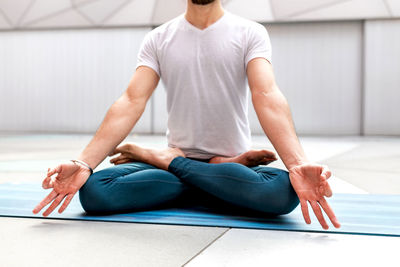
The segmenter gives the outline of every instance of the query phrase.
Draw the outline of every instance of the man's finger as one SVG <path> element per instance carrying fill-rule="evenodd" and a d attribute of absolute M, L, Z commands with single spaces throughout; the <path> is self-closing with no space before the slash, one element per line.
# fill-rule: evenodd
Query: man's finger
<path fill-rule="evenodd" d="M 65 210 L 73 198 L 74 196 L 74 194 L 68 194 L 63 203 L 58 212 L 61 213 Z"/>
<path fill-rule="evenodd" d="M 49 170 L 48 169 L 47 176 L 48 177 L 50 177 L 56 173 L 56 169 L 54 168 Z"/>
<path fill-rule="evenodd" d="M 40 212 L 43 208 L 56 198 L 58 194 L 53 190 L 52 191 L 47 197 L 46 197 L 34 208 L 33 213 L 36 214 Z"/>
<path fill-rule="evenodd" d="M 263 152 L 267 155 L 265 156 L 271 158 L 276 157 L 276 156 L 275 152 L 268 150 L 263 150 Z"/>
<path fill-rule="evenodd" d="M 122 152 L 121 148 L 119 147 L 115 148 L 109 155 L 110 156 L 112 156 Z"/>
<path fill-rule="evenodd" d="M 308 209 L 307 201 L 305 200 L 300 200 L 301 208 L 304 219 L 307 224 L 311 224 L 311 221 Z"/>
<path fill-rule="evenodd" d="M 260 162 L 260 165 L 267 165 L 275 161 L 276 160 L 262 160 L 264 161 Z"/>
<path fill-rule="evenodd" d="M 328 167 L 324 165 L 322 169 L 321 176 L 325 178 L 325 179 L 329 179 L 330 178 L 332 174 Z"/>
<path fill-rule="evenodd" d="M 323 228 L 324 229 L 326 230 L 330 228 L 329 227 L 324 218 L 320 207 L 319 206 L 315 201 L 310 201 L 310 204 L 318 220 Z"/>
<path fill-rule="evenodd" d="M 65 196 L 66 195 L 58 195 L 51 205 L 50 206 L 43 214 L 44 217 L 45 215 L 45 217 L 49 215 L 61 202 Z"/>
<path fill-rule="evenodd" d="M 61 165 L 56 166 L 58 167 L 48 170 L 47 176 L 49 177 L 55 174 L 56 173 L 60 173 L 61 171 Z"/>
<path fill-rule="evenodd" d="M 42 183 L 42 187 L 43 189 L 47 189 L 51 188 L 50 185 L 51 177 L 47 176 L 43 181 Z"/>
<path fill-rule="evenodd" d="M 327 197 L 331 197 L 333 194 L 332 190 L 328 182 L 326 182 L 325 186 L 325 190 L 324 195 Z"/>
<path fill-rule="evenodd" d="M 126 164 L 124 163 L 128 163 L 131 161 L 128 159 L 123 159 L 125 160 L 120 160 L 116 162 L 114 162 L 115 165 Z"/>
<path fill-rule="evenodd" d="M 110 160 L 111 163 L 113 163 L 117 161 L 122 160 L 128 158 L 125 156 L 121 155 L 119 156 L 118 156 Z"/>
<path fill-rule="evenodd" d="M 112 161 L 110 161 L 110 163 L 115 164 L 120 161 L 124 160 L 126 159 L 118 159 L 120 158 L 116 159 Z"/>
<path fill-rule="evenodd" d="M 334 226 L 334 227 L 339 228 L 341 226 L 332 209 L 328 203 L 323 197 L 319 202 L 325 212 Z"/>

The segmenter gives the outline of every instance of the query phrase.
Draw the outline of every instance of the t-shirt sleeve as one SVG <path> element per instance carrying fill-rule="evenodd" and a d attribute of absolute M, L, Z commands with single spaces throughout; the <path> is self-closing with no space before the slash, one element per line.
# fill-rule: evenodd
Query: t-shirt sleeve
<path fill-rule="evenodd" d="M 263 25 L 257 23 L 249 29 L 247 39 L 247 47 L 245 59 L 245 64 L 246 70 L 248 64 L 252 59 L 261 57 L 267 59 L 272 64 L 272 50 L 269 35 L 266 29 Z"/>
<path fill-rule="evenodd" d="M 160 76 L 160 70 L 159 63 L 157 55 L 157 49 L 155 39 L 155 35 L 153 32 L 149 32 L 145 37 L 141 45 L 138 55 L 136 69 L 140 66 L 146 66 L 151 68 L 152 69 Z"/>

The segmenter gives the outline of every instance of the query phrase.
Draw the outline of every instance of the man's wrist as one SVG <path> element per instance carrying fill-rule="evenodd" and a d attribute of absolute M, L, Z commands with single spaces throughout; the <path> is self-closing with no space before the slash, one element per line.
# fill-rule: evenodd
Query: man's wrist
<path fill-rule="evenodd" d="M 294 160 L 294 161 L 287 164 L 287 168 L 289 171 L 294 168 L 298 166 L 304 165 L 305 164 L 310 163 L 309 160 L 305 159 L 297 159 L 299 160 Z"/>
<path fill-rule="evenodd" d="M 85 162 L 81 160 L 76 159 L 72 159 L 74 160 L 70 160 L 75 164 L 76 164 L 80 165 L 84 167 L 90 171 L 90 175 L 94 174 L 93 173 L 93 170 L 90 165 Z"/>

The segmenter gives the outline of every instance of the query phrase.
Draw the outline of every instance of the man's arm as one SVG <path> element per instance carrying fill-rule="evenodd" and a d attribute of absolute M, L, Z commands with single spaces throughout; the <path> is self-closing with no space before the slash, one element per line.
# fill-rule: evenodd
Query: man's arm
<path fill-rule="evenodd" d="M 138 68 L 134 74 L 127 89 L 123 94 L 109 109 L 101 125 L 92 140 L 82 152 L 78 158 L 90 165 L 93 169 L 99 165 L 115 148 L 119 144 L 124 140 L 137 122 L 143 113 L 147 102 L 159 82 L 159 78 L 155 71 L 145 66 Z"/>
<path fill-rule="evenodd" d="M 294 127 L 289 106 L 285 97 L 279 89 L 275 81 L 272 66 L 269 62 L 262 58 L 256 58 L 248 63 L 247 72 L 249 85 L 252 95 L 252 101 L 260 123 L 264 131 L 277 151 L 288 170 L 295 166 L 309 162 L 298 140 Z"/>
<path fill-rule="evenodd" d="M 323 216 L 320 206 L 323 208 L 335 227 L 341 227 L 333 212 L 324 197 L 333 195 L 329 186 L 326 180 L 331 176 L 329 169 L 325 166 L 309 163 L 301 146 L 296 134 L 288 103 L 286 99 L 280 91 L 275 81 L 272 66 L 268 61 L 262 58 L 255 58 L 248 63 L 247 70 L 248 80 L 252 95 L 252 101 L 260 123 L 265 133 L 268 137 L 289 171 L 290 179 L 291 183 L 299 198 L 304 218 L 307 223 L 311 223 L 307 202 L 309 202 L 315 214 L 323 228 L 328 229 L 328 226 Z"/>

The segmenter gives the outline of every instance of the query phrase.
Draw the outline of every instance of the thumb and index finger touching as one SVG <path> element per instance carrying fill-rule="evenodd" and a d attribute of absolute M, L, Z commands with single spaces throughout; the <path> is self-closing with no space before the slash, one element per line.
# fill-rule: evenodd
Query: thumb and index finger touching
<path fill-rule="evenodd" d="M 332 174 L 328 167 L 324 165 L 318 166 L 320 170 L 321 186 L 320 191 L 322 195 L 318 200 L 314 201 L 310 199 L 300 198 L 300 203 L 303 216 L 306 223 L 309 224 L 311 223 L 311 220 L 308 208 L 308 203 L 309 201 L 317 218 L 319 222 L 320 222 L 324 229 L 328 229 L 328 226 L 325 221 L 322 214 L 321 210 L 319 206 L 321 206 L 323 210 L 326 214 L 334 226 L 334 227 L 338 228 L 341 226 L 332 209 L 324 197 L 332 197 L 332 191 L 327 181 L 332 175 Z"/>
<path fill-rule="evenodd" d="M 52 182 L 52 176 L 57 173 L 58 174 L 60 174 L 61 170 L 61 165 L 58 165 L 57 167 L 50 169 L 52 168 L 48 168 L 47 175 L 43 181 L 42 183 L 42 187 L 45 189 L 48 189 L 53 187 Z"/>
<path fill-rule="evenodd" d="M 328 179 L 330 178 L 332 174 L 329 168 L 327 167 L 329 166 L 324 165 L 320 166 L 322 167 L 321 170 L 321 177 L 326 178 L 324 179 Z"/>
<path fill-rule="evenodd" d="M 322 185 L 323 183 L 323 195 L 327 197 L 331 197 L 333 194 L 332 190 L 328 182 L 327 181 L 332 175 L 332 173 L 328 167 L 329 166 L 323 165 L 321 171 L 321 179 L 323 180 Z"/>

